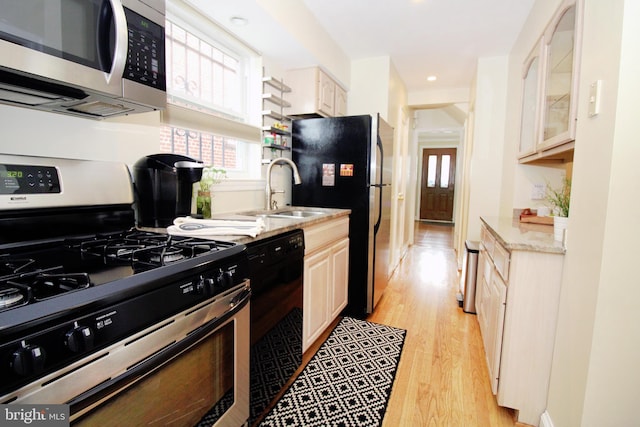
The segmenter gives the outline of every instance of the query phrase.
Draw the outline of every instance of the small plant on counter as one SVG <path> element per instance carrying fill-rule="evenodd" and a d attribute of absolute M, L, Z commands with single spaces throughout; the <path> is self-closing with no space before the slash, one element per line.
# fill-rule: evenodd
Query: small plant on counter
<path fill-rule="evenodd" d="M 560 217 L 568 217 L 569 213 L 571 188 L 571 180 L 565 177 L 563 181 L 562 185 L 559 189 L 553 188 L 547 185 L 547 193 L 546 197 L 551 206 L 553 214 Z"/>
<path fill-rule="evenodd" d="M 202 177 L 200 181 L 200 191 L 211 191 L 211 187 L 216 184 L 220 183 L 224 179 L 226 179 L 226 170 L 213 167 L 204 167 Z"/>
<path fill-rule="evenodd" d="M 206 219 L 211 217 L 212 206 L 211 202 L 212 196 L 212 186 L 219 183 L 226 178 L 226 170 L 213 167 L 204 167 L 202 177 L 199 183 L 199 188 L 197 192 L 196 205 L 196 213 Z"/>

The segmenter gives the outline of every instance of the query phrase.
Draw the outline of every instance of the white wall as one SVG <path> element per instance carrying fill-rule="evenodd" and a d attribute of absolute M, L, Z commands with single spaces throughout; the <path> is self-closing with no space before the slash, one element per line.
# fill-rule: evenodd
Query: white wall
<path fill-rule="evenodd" d="M 639 92 L 640 56 L 636 45 L 640 37 L 640 28 L 637 24 L 640 8 L 635 0 L 585 0 L 582 54 L 578 98 L 579 102 L 574 161 L 569 167 L 572 171 L 572 189 L 567 251 L 565 257 L 554 354 L 545 422 L 556 427 L 595 426 L 637 426 L 639 370 L 636 362 L 640 359 L 640 316 L 636 307 L 640 292 L 637 279 L 635 245 L 640 237 L 640 227 L 631 214 L 640 208 L 638 193 L 640 146 L 636 141 L 640 126 L 637 116 L 637 96 Z M 543 179 L 558 179 L 565 167 L 522 166 L 516 163 L 521 95 L 518 81 L 523 61 L 561 1 L 537 0 L 514 48 L 509 62 L 508 105 L 502 191 L 501 214 L 531 202 L 528 198 L 532 182 Z M 592 118 L 587 115 L 589 84 L 602 79 L 601 114 Z"/>
<path fill-rule="evenodd" d="M 0 105 L 0 153 L 13 154 L 124 162 L 131 165 L 145 155 L 158 152 L 159 144 L 159 112 L 154 112 L 116 119 L 98 121 L 26 109 L 10 106 Z"/>
<path fill-rule="evenodd" d="M 565 260 L 558 325 L 547 411 L 555 426 L 629 426 L 638 424 L 638 408 L 637 387 L 640 382 L 640 370 L 637 362 L 640 358 L 640 316 L 636 303 L 640 295 L 637 277 L 636 243 L 640 237 L 640 226 L 632 214 L 640 208 L 638 194 L 640 146 L 636 143 L 640 128 L 637 114 L 638 76 L 640 72 L 640 55 L 637 48 L 640 32 L 637 22 L 640 10 L 636 0 L 586 0 L 584 12 L 584 32 L 580 80 L 578 123 L 574 161 L 568 248 Z M 587 114 L 588 84 L 598 79 L 603 81 L 601 113 L 592 119 Z"/>
<path fill-rule="evenodd" d="M 435 90 L 415 91 L 408 94 L 408 104 L 413 108 L 419 108 L 443 104 L 461 103 L 465 103 L 469 102 L 469 90 L 468 86 L 463 88 L 459 88 Z"/>
<path fill-rule="evenodd" d="M 352 61 L 351 65 L 352 69 L 352 78 L 348 95 L 348 115 L 373 114 L 380 113 L 383 118 L 395 128 L 394 124 L 389 118 L 389 85 L 391 70 L 391 62 L 388 56 L 362 59 Z"/>
<path fill-rule="evenodd" d="M 468 173 L 469 193 L 467 239 L 480 240 L 480 216 L 498 216 L 499 212 L 502 178 L 502 167 L 505 145 L 506 108 L 507 94 L 506 88 L 504 83 L 507 79 L 508 69 L 508 57 L 481 58 L 478 62 L 478 68 L 475 87 L 475 98 L 473 108 L 475 115 L 473 133 L 473 145 L 471 153 L 471 162 Z"/>
<path fill-rule="evenodd" d="M 362 59 L 353 61 L 351 73 L 352 79 L 348 96 L 348 113 L 351 115 L 379 113 L 394 129 L 394 158 L 391 209 L 390 265 L 393 270 L 405 251 L 413 236 L 406 228 L 413 224 L 413 212 L 406 209 L 407 195 L 411 185 L 410 179 L 407 175 L 411 161 L 408 150 L 409 138 L 406 89 L 389 57 L 379 57 Z"/>
<path fill-rule="evenodd" d="M 317 61 L 317 65 L 321 65 L 336 79 L 348 88 L 351 77 L 351 68 L 350 59 L 344 53 L 341 48 L 328 34 L 303 3 L 298 0 L 257 0 L 258 4 L 271 14 L 278 23 L 290 33 L 292 37 L 304 47 Z"/>

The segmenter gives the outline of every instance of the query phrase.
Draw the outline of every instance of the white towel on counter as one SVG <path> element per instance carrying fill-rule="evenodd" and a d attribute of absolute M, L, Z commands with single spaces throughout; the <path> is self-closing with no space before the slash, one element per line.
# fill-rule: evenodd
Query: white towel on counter
<path fill-rule="evenodd" d="M 166 228 L 167 232 L 172 235 L 186 236 L 191 237 L 199 237 L 229 235 L 239 235 L 255 237 L 265 229 L 264 219 L 260 217 L 251 220 L 223 219 L 199 219 L 188 217 L 179 217 L 174 220 L 174 224 Z"/>

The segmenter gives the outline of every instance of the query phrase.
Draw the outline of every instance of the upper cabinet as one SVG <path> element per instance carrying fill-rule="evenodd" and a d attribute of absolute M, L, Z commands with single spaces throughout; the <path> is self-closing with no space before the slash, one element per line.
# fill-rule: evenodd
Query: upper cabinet
<path fill-rule="evenodd" d="M 580 41 L 581 37 L 580 0 L 564 0 L 541 37 L 536 47 L 525 63 L 525 71 L 523 75 L 523 99 L 522 122 L 519 156 L 521 164 L 541 160 L 563 160 L 572 155 L 574 144 L 577 115 L 577 103 Z M 531 137 L 536 142 L 531 144 Z"/>
<path fill-rule="evenodd" d="M 542 85 L 542 75 L 541 70 L 542 54 L 542 40 L 540 40 L 535 47 L 525 62 L 523 68 L 523 87 L 522 110 L 520 136 L 519 156 L 524 157 L 535 153 L 537 149 L 540 131 L 540 122 L 542 103 L 541 91 Z"/>
<path fill-rule="evenodd" d="M 577 101 L 578 65 L 577 54 L 578 50 L 577 37 L 576 13 L 577 5 L 573 2 L 565 1 L 555 18 L 545 32 L 547 66 L 544 86 L 545 90 L 543 118 L 543 147 L 552 147 L 573 140 L 575 136 Z"/>
<path fill-rule="evenodd" d="M 287 101 L 292 105 L 284 111 L 290 116 L 321 116 L 325 117 L 342 116 L 346 115 L 347 99 L 346 91 L 341 86 L 319 67 L 311 67 L 302 69 L 290 70 L 286 72 L 285 79 L 292 90 L 287 96 Z"/>

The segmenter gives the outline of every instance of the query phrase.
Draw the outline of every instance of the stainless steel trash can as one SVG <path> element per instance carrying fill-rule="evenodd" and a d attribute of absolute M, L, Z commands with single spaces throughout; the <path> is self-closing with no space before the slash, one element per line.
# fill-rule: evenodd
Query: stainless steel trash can
<path fill-rule="evenodd" d="M 479 242 L 467 240 L 465 242 L 465 257 L 463 267 L 464 286 L 462 291 L 463 293 L 463 311 L 469 313 L 476 313 L 475 296 L 476 292 L 477 272 L 478 262 Z"/>

